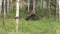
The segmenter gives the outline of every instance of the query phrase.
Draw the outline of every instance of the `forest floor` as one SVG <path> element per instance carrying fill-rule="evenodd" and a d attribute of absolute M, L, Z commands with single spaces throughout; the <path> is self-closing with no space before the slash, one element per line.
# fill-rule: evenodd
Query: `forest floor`
<path fill-rule="evenodd" d="M 39 20 L 34 20 L 36 21 L 32 20 L 27 21 L 23 19 L 21 19 L 19 21 L 19 26 L 18 24 L 19 27 L 18 34 L 60 34 L 60 23 L 53 18 L 43 18 Z M 5 19 L 5 26 L 3 26 L 3 21 L 4 20 L 0 19 L 0 34 L 15 34 L 15 19 Z"/>

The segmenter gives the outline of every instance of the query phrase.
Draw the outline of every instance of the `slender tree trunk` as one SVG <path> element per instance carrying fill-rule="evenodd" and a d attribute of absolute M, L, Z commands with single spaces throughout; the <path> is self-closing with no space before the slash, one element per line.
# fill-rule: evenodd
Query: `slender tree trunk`
<path fill-rule="evenodd" d="M 3 20 L 3 24 L 5 24 L 5 20 L 6 14 L 6 0 L 4 0 L 4 8 L 3 6 L 4 10 L 4 15 Z"/>
<path fill-rule="evenodd" d="M 19 0 L 16 0 L 16 34 L 18 34 L 18 27 L 19 15 Z"/>
<path fill-rule="evenodd" d="M 3 17 L 4 15 L 3 20 L 3 24 L 5 27 L 5 18 L 7 14 L 6 15 L 7 11 L 7 0 L 4 0 L 4 1 L 3 5 L 4 3 L 3 7 L 4 13 Z"/>
<path fill-rule="evenodd" d="M 33 0 L 33 13 L 36 14 L 35 9 L 36 6 L 35 5 L 36 0 Z"/>
<path fill-rule="evenodd" d="M 49 11 L 49 17 L 51 17 L 51 11 L 50 7 L 51 9 L 50 4 L 51 0 L 49 0 L 49 7 L 48 5 Z"/>
<path fill-rule="evenodd" d="M 6 7 L 6 3 L 7 5 L 6 0 L 2 0 L 4 1 L 3 4 L 3 12 L 4 10 L 3 17 L 3 26 L 5 26 L 5 20 L 7 8 L 6 8 L 7 6 Z"/>
<path fill-rule="evenodd" d="M 30 10 L 29 11 L 30 0 L 28 0 L 28 14 Z"/>
<path fill-rule="evenodd" d="M 48 1 L 50 0 L 47 0 L 47 9 L 48 9 L 49 2 Z M 48 11 L 50 10 L 47 10 L 47 12 L 48 16 L 46 17 L 49 17 L 49 12 Z"/>
<path fill-rule="evenodd" d="M 41 5 L 40 3 L 41 11 L 41 15 L 43 15 L 43 0 L 41 0 Z"/>
<path fill-rule="evenodd" d="M 2 7 L 2 0 L 0 0 L 0 15 L 1 17 Z"/>
<path fill-rule="evenodd" d="M 47 9 L 48 7 L 49 2 L 48 1 L 50 0 L 47 0 Z"/>
<path fill-rule="evenodd" d="M 60 0 L 59 1 L 59 22 L 60 20 Z"/>
<path fill-rule="evenodd" d="M 58 0 L 56 0 L 56 18 L 58 18 L 59 11 L 59 7 Z"/>
<path fill-rule="evenodd" d="M 5 8 L 5 2 L 6 1 L 2 0 L 2 5 L 3 17 L 3 28 L 5 25 L 5 15 L 6 17 Z"/>
<path fill-rule="evenodd" d="M 7 0 L 7 14 L 9 14 L 10 10 L 10 2 L 11 1 Z"/>
<path fill-rule="evenodd" d="M 13 8 L 13 3 L 12 2 L 14 1 L 10 0 L 10 12 Z"/>

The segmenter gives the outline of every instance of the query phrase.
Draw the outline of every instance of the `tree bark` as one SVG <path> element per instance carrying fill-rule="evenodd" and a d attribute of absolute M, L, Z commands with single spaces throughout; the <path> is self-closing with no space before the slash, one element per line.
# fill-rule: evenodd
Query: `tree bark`
<path fill-rule="evenodd" d="M 48 5 L 49 11 L 49 17 L 51 17 L 51 9 L 49 8 L 51 8 L 50 4 L 51 0 L 49 0 L 49 7 Z"/>
<path fill-rule="evenodd" d="M 60 20 L 60 0 L 59 1 L 59 22 Z"/>
<path fill-rule="evenodd" d="M 9 14 L 10 10 L 10 2 L 11 1 L 7 0 L 7 14 Z"/>
<path fill-rule="evenodd" d="M 58 0 L 56 0 L 56 18 L 58 18 L 59 11 L 59 7 Z"/>
<path fill-rule="evenodd" d="M 1 17 L 2 7 L 2 0 L 0 0 L 0 15 Z"/>
<path fill-rule="evenodd" d="M 36 14 L 35 9 L 36 6 L 35 5 L 36 0 L 33 0 L 33 13 Z"/>
<path fill-rule="evenodd" d="M 6 4 L 6 0 L 4 0 L 4 8 L 3 6 L 4 10 L 4 22 L 5 20 L 7 8 L 5 7 L 7 7 Z"/>
<path fill-rule="evenodd" d="M 19 0 L 16 0 L 16 34 L 18 34 L 18 27 L 19 15 Z"/>
<path fill-rule="evenodd" d="M 5 0 L 2 0 L 2 5 L 3 17 L 3 27 L 5 27 L 5 18 L 6 14 L 5 7 Z"/>
<path fill-rule="evenodd" d="M 28 0 L 28 14 L 30 10 L 29 11 L 30 0 Z"/>
<path fill-rule="evenodd" d="M 12 2 L 14 1 L 10 0 L 10 11 L 12 11 L 13 7 L 13 3 Z"/>
<path fill-rule="evenodd" d="M 41 0 L 40 8 L 41 6 L 40 10 L 41 8 L 41 14 L 43 17 L 43 0 Z"/>

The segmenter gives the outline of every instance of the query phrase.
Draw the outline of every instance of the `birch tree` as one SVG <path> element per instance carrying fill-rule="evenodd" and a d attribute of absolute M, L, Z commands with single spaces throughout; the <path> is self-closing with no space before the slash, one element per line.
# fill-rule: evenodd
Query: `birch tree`
<path fill-rule="evenodd" d="M 40 14 L 43 15 L 43 0 L 41 0 L 40 7 L 42 8 L 40 8 L 42 13 Z"/>
<path fill-rule="evenodd" d="M 50 4 L 51 0 L 49 0 L 49 6 L 48 4 L 49 12 L 49 17 L 51 17 L 51 15 Z"/>
<path fill-rule="evenodd" d="M 29 11 L 30 0 L 28 0 L 28 13 Z"/>
<path fill-rule="evenodd" d="M 59 1 L 59 21 L 60 19 L 60 0 Z"/>
<path fill-rule="evenodd" d="M 18 33 L 18 27 L 19 15 L 19 0 L 16 0 L 16 33 Z"/>
<path fill-rule="evenodd" d="M 10 0 L 10 12 L 13 8 L 13 4 L 11 3 L 14 1 Z"/>
<path fill-rule="evenodd" d="M 33 0 L 33 12 L 35 15 L 35 6 L 36 8 L 35 4 L 36 0 Z"/>
<path fill-rule="evenodd" d="M 2 7 L 2 0 L 0 0 L 0 15 L 1 17 Z"/>
<path fill-rule="evenodd" d="M 7 0 L 7 14 L 9 14 L 10 10 L 10 0 Z"/>
<path fill-rule="evenodd" d="M 2 0 L 2 5 L 3 17 L 3 26 L 5 26 L 5 18 L 6 14 L 5 7 L 5 0 Z"/>
<path fill-rule="evenodd" d="M 6 3 L 7 5 L 6 0 L 4 0 L 4 18 L 6 15 L 7 7 Z"/>
<path fill-rule="evenodd" d="M 2 0 L 4 1 L 3 4 L 3 8 L 4 14 L 3 17 L 4 15 L 3 20 L 3 24 L 5 27 L 5 23 L 6 11 L 6 0 Z"/>
<path fill-rule="evenodd" d="M 59 11 L 59 7 L 58 0 L 56 0 L 56 18 L 58 18 Z"/>

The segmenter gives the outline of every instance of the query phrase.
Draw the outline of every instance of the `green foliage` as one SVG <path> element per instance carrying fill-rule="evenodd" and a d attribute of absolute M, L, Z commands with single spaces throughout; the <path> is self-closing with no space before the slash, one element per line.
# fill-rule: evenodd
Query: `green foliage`
<path fill-rule="evenodd" d="M 41 13 L 40 2 L 39 2 L 40 0 L 36 0 L 36 14 L 37 14 L 37 16 L 41 16 L 43 14 L 44 17 L 41 18 L 39 18 L 39 20 L 35 20 L 34 22 L 33 20 L 27 21 L 25 19 L 27 17 L 28 13 L 26 9 L 26 6 L 23 6 L 22 8 L 19 9 L 20 11 L 19 15 L 21 15 L 19 16 L 20 19 L 19 19 L 19 25 L 18 26 L 19 26 L 19 31 L 18 32 L 19 34 L 60 34 L 60 27 L 59 27 L 60 26 L 60 23 L 58 23 L 58 21 L 57 22 L 55 16 L 56 15 L 56 10 L 55 10 L 56 5 L 55 5 L 55 2 L 54 2 L 55 0 L 53 0 L 51 1 L 51 14 L 53 17 L 47 18 L 49 16 L 49 9 L 48 9 L 48 6 L 44 8 L 43 8 L 43 11 Z M 0 34 L 15 34 L 15 26 L 16 24 L 15 24 L 15 19 L 14 19 L 16 14 L 16 4 L 15 4 L 15 0 L 13 0 L 14 1 L 14 3 L 13 3 L 13 8 L 10 13 L 6 16 L 6 18 L 5 18 L 5 27 L 3 27 L 3 19 L 2 18 L 0 19 Z M 48 0 L 45 1 L 48 2 Z M 48 5 L 48 3 L 47 4 Z M 58 20 L 58 19 L 57 20 Z"/>

